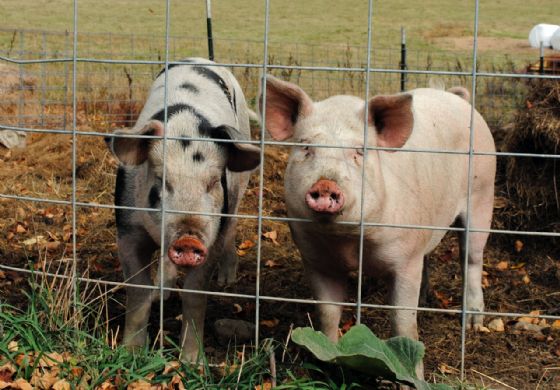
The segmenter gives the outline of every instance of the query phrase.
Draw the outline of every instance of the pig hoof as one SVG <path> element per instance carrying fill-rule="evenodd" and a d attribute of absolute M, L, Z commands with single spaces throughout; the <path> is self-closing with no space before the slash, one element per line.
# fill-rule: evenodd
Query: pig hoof
<path fill-rule="evenodd" d="M 234 253 L 233 255 L 225 256 L 222 261 L 219 265 L 217 282 L 220 287 L 233 284 L 236 282 L 237 278 L 238 258 Z"/>
<path fill-rule="evenodd" d="M 230 267 L 220 267 L 219 271 L 218 272 L 218 277 L 217 282 L 220 287 L 230 285 L 235 283 L 237 278 L 237 268 L 236 265 L 233 269 Z"/>
<path fill-rule="evenodd" d="M 467 317 L 466 326 L 468 330 L 472 329 L 477 332 L 484 332 L 484 328 L 483 322 L 484 316 L 479 314 L 473 315 L 475 314 L 469 314 Z"/>

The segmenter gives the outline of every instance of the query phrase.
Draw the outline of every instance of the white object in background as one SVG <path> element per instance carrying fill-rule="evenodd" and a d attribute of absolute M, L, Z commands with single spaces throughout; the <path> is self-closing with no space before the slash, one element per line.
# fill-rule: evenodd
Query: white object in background
<path fill-rule="evenodd" d="M 554 33 L 551 38 L 550 40 L 552 48 L 555 50 L 556 50 L 560 51 L 560 28 L 558 28 Z"/>
<path fill-rule="evenodd" d="M 14 148 L 22 148 L 26 146 L 26 135 L 24 132 L 20 132 L 12 130 L 0 130 L 0 146 L 3 146 L 9 149 Z"/>
<path fill-rule="evenodd" d="M 544 47 L 551 47 L 551 38 L 555 32 L 557 32 L 560 28 L 560 26 L 556 25 L 546 24 L 536 24 L 531 30 L 529 34 L 529 42 L 532 47 L 536 48 L 540 48 L 541 41 Z"/>

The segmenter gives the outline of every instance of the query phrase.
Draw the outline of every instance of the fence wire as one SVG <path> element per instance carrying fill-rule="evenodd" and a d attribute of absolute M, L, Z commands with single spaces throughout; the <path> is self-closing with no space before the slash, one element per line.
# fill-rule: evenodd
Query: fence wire
<path fill-rule="evenodd" d="M 196 50 L 183 47 L 204 39 L 198 37 L 187 39 L 170 35 L 170 0 L 166 0 L 165 41 L 162 60 L 153 60 L 154 52 L 139 52 L 138 41 L 154 37 L 137 35 L 105 35 L 112 41 L 128 42 L 128 51 L 115 53 L 111 45 L 109 52 L 98 44 L 87 47 L 88 38 L 93 41 L 104 34 L 93 35 L 79 32 L 78 16 L 79 0 L 73 0 L 73 30 L 72 34 L 27 30 L 0 29 L 0 36 L 13 34 L 11 47 L 0 53 L 0 63 L 19 65 L 19 96 L 8 96 L 0 102 L 0 106 L 17 105 L 17 114 L 0 114 L 0 129 L 29 133 L 46 133 L 70 136 L 72 141 L 71 157 L 72 187 L 70 200 L 31 196 L 16 193 L 0 193 L 0 199 L 36 202 L 42 204 L 54 204 L 71 207 L 71 260 L 73 265 L 71 278 L 75 295 L 79 282 L 104 284 L 115 289 L 130 286 L 150 290 L 159 290 L 159 335 L 164 333 L 164 291 L 185 292 L 210 296 L 246 299 L 255 301 L 255 342 L 259 344 L 262 301 L 310 304 L 325 303 L 353 308 L 358 322 L 362 321 L 362 309 L 407 310 L 461 315 L 461 378 L 465 373 L 466 319 L 469 313 L 498 317 L 518 317 L 522 315 L 542 319 L 560 319 L 557 315 L 530 315 L 523 313 L 494 311 L 476 312 L 466 308 L 467 286 L 463 277 L 461 309 L 397 306 L 366 303 L 362 301 L 364 234 L 367 227 L 421 230 L 465 231 L 467 243 L 472 232 L 549 237 L 560 237 L 560 233 L 536 231 L 515 231 L 500 229 L 482 229 L 471 226 L 472 169 L 475 156 L 560 159 L 560 154 L 515 153 L 505 152 L 478 152 L 473 149 L 473 126 L 475 107 L 504 96 L 493 94 L 478 94 L 483 79 L 485 89 L 493 79 L 507 81 L 519 78 L 560 79 L 559 75 L 531 75 L 507 70 L 496 72 L 480 69 L 478 59 L 479 0 L 475 2 L 473 25 L 474 29 L 471 70 L 427 69 L 422 69 L 421 53 L 408 50 L 408 58 L 417 59 L 404 68 L 398 64 L 400 48 L 388 49 L 382 57 L 388 61 L 382 64 L 375 56 L 381 52 L 372 43 L 373 17 L 376 11 L 373 0 L 368 0 L 368 18 L 367 41 L 364 46 L 349 47 L 309 45 L 301 51 L 302 44 L 292 45 L 296 53 L 305 52 L 310 58 L 296 55 L 294 60 L 270 58 L 270 46 L 281 47 L 281 43 L 269 42 L 270 0 L 265 0 L 264 32 L 262 41 L 238 42 L 248 47 L 262 45 L 262 62 L 246 62 L 232 54 L 233 41 L 213 38 L 218 65 L 229 67 L 243 82 L 247 96 L 255 96 L 258 82 L 266 95 L 265 80 L 257 76 L 283 72 L 291 77 L 297 72 L 296 80 L 310 87 L 312 95 L 323 96 L 342 91 L 341 86 L 354 85 L 367 102 L 373 89 L 398 91 L 399 79 L 390 76 L 406 74 L 410 86 L 425 84 L 427 76 L 454 77 L 472 83 L 469 150 L 450 150 L 368 147 L 367 104 L 365 114 L 362 179 L 359 221 L 338 223 L 358 226 L 360 230 L 358 283 L 355 302 L 337 302 L 285 297 L 263 294 L 261 288 L 263 225 L 264 221 L 313 223 L 309 219 L 264 215 L 265 172 L 266 148 L 275 146 L 296 147 L 302 143 L 273 141 L 268 139 L 264 127 L 260 127 L 260 140 L 246 142 L 260 146 L 261 165 L 258 169 L 258 213 L 208 213 L 169 209 L 165 204 L 166 186 L 162 186 L 161 207 L 157 209 L 119 206 L 92 201 L 80 201 L 77 194 L 77 158 L 79 139 L 83 137 L 127 137 L 79 128 L 79 110 L 84 108 L 101 116 L 93 124 L 132 125 L 147 89 L 136 80 L 150 80 L 160 68 L 179 63 L 178 58 Z M 370 150 L 397 150 L 402 153 L 448 154 L 468 157 L 467 221 L 464 228 L 424 225 L 382 224 L 364 220 L 365 176 L 365 161 Z M 200 215 L 255 220 L 257 224 L 255 294 L 247 294 L 164 287 L 165 217 L 169 214 Z M 160 282 L 157 287 L 78 276 L 78 208 L 161 212 Z M 105 91 L 96 91 L 93 78 L 101 76 L 117 87 L 116 99 Z M 163 137 L 146 136 L 134 138 L 163 139 L 163 180 L 165 184 L 166 141 L 184 139 L 168 136 L 165 130 Z M 125 70 L 129 85 L 117 82 L 115 69 L 126 65 L 132 66 Z M 127 117 L 111 112 L 122 101 L 132 106 Z M 305 144 L 320 148 L 356 149 L 350 145 Z M 28 273 L 37 272 L 0 263 L 0 269 Z M 165 74 L 164 123 L 167 127 L 167 70 Z M 63 114 L 49 114 L 46 109 L 51 105 L 63 106 Z M 333 57 L 342 55 L 352 51 L 355 61 L 345 62 Z M 26 76 L 41 80 L 38 88 L 26 84 Z M 26 113 L 26 106 L 32 103 L 39 107 L 40 113 Z M 465 245 L 464 276 L 468 268 L 468 245 Z M 48 277 L 69 278 L 66 274 L 44 272 Z M 206 138 L 187 138 L 194 142 L 206 142 Z M 36 39 L 27 47 L 28 35 Z M 92 70 L 91 65 L 102 66 L 101 70 Z M 160 336 L 159 343 L 163 349 L 164 338 Z M 422 77 L 411 83 L 411 76 Z M 28 66 L 36 66 L 32 71 L 25 71 Z M 54 73 L 47 70 L 49 66 L 55 67 Z M 265 123 L 265 109 L 260 119 Z M 320 51 L 330 54 L 319 57 Z M 233 61 L 219 61 L 222 57 Z M 490 123 L 502 118 L 491 118 Z M 77 304 L 79 299 L 76 294 L 74 300 Z M 246 71 L 254 72 L 247 77 Z"/>

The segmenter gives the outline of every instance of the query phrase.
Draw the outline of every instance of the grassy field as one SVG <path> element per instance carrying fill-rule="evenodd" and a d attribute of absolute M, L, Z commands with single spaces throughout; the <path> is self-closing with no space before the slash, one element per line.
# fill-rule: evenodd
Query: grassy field
<path fill-rule="evenodd" d="M 366 44 L 368 1 L 342 2 L 335 0 L 271 0 L 270 5 L 270 39 L 275 41 L 317 43 Z M 374 19 L 373 23 L 374 39 L 377 45 L 398 45 L 400 26 L 407 27 L 411 44 L 421 47 L 437 47 L 437 43 L 430 42 L 426 37 L 469 36 L 473 29 L 474 1 L 455 1 L 433 0 L 414 2 L 404 0 L 374 1 Z M 165 26 L 165 1 L 141 0 L 136 1 L 78 0 L 79 32 L 103 32 L 163 35 Z M 480 8 L 480 37 L 526 39 L 530 28 L 537 23 L 554 23 L 558 21 L 557 2 L 553 0 L 503 0 L 490 2 L 482 1 Z M 5 27 L 28 28 L 64 31 L 73 31 L 73 2 L 66 0 L 3 0 L 0 5 L 0 13 Z M 216 37 L 246 40 L 259 40 L 263 38 L 264 24 L 264 1 L 260 0 L 213 1 L 213 20 Z M 171 0 L 171 35 L 205 36 L 205 2 Z"/>

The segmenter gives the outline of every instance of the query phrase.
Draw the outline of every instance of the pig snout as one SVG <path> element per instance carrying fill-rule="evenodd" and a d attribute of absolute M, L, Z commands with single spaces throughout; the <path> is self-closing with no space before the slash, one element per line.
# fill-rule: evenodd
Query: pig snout
<path fill-rule="evenodd" d="M 344 205 L 344 194 L 337 184 L 331 180 L 321 179 L 314 184 L 307 192 L 305 198 L 307 204 L 310 209 L 316 212 L 326 214 L 336 214 L 340 212 Z"/>
<path fill-rule="evenodd" d="M 196 237 L 184 235 L 170 244 L 168 251 L 168 258 L 174 263 L 180 266 L 187 266 L 191 267 L 201 265 L 206 259 L 208 251 L 204 244 Z"/>

